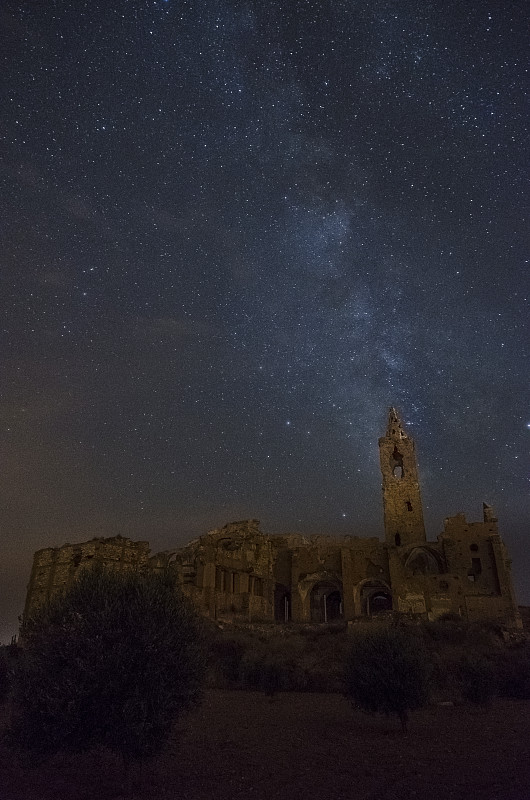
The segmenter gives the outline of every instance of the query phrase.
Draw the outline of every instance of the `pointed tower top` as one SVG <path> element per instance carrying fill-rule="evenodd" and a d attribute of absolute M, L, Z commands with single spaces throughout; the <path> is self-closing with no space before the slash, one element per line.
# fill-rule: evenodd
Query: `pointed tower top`
<path fill-rule="evenodd" d="M 392 438 L 399 439 L 404 439 L 408 438 L 398 414 L 395 408 L 391 407 L 389 410 L 389 417 L 387 431 L 387 436 Z"/>

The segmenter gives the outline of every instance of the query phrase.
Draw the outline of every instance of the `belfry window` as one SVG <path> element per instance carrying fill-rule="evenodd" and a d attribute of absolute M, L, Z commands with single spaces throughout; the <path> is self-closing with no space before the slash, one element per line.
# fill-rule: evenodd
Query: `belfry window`
<path fill-rule="evenodd" d="M 393 476 L 399 479 L 403 478 L 404 474 L 403 456 L 398 450 L 397 446 L 395 446 L 392 454 L 390 464 L 392 471 Z"/>

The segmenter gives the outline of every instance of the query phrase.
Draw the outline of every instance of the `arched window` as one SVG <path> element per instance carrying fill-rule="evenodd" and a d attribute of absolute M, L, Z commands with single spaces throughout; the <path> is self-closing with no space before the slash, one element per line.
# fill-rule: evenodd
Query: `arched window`
<path fill-rule="evenodd" d="M 407 559 L 405 564 L 405 568 L 414 575 L 431 575 L 440 574 L 442 571 L 439 559 L 432 551 L 427 548 L 416 547 L 412 550 Z"/>

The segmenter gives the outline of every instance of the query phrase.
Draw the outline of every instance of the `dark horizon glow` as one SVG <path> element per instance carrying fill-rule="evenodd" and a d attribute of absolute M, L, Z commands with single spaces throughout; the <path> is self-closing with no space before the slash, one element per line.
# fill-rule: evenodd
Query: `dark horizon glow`
<path fill-rule="evenodd" d="M 494 505 L 511 556 L 519 602 L 530 604 L 528 532 L 528 253 L 525 220 L 525 111 L 526 16 L 521 3 L 305 0 L 299 3 L 213 0 L 207 4 L 156 0 L 30 4 L 7 0 L 0 11 L 4 79 L 2 179 L 3 256 L 0 277 L 2 380 L 0 391 L 1 641 L 15 632 L 35 549 L 117 533 L 149 541 L 153 550 L 168 549 L 232 520 L 257 517 L 264 531 L 383 536 L 377 439 L 384 433 L 389 405 L 396 405 L 416 442 L 428 539 L 436 539 L 446 516 L 461 512 L 480 520 L 483 500 Z"/>

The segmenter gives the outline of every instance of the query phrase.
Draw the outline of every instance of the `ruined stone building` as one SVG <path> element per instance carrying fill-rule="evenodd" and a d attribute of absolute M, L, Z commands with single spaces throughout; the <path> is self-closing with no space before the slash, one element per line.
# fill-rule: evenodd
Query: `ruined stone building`
<path fill-rule="evenodd" d="M 426 539 L 414 441 L 407 434 L 394 408 L 390 410 L 387 432 L 379 441 L 384 513 L 384 541 L 377 538 L 287 535 L 268 535 L 261 532 L 257 519 L 232 523 L 211 531 L 184 547 L 150 556 L 148 542 L 134 542 L 126 538 L 96 539 L 84 543 L 40 550 L 35 554 L 24 615 L 29 615 L 41 602 L 73 581 L 81 569 L 98 562 L 119 569 L 171 569 L 183 590 L 203 613 L 213 619 L 251 621 L 320 622 L 397 612 L 433 619 L 450 612 L 469 620 L 493 620 L 510 627 L 521 627 L 510 572 L 510 561 L 498 531 L 497 520 L 491 506 L 483 504 L 483 521 L 468 522 L 463 513 L 446 519 L 443 532 L 432 542 Z"/>

